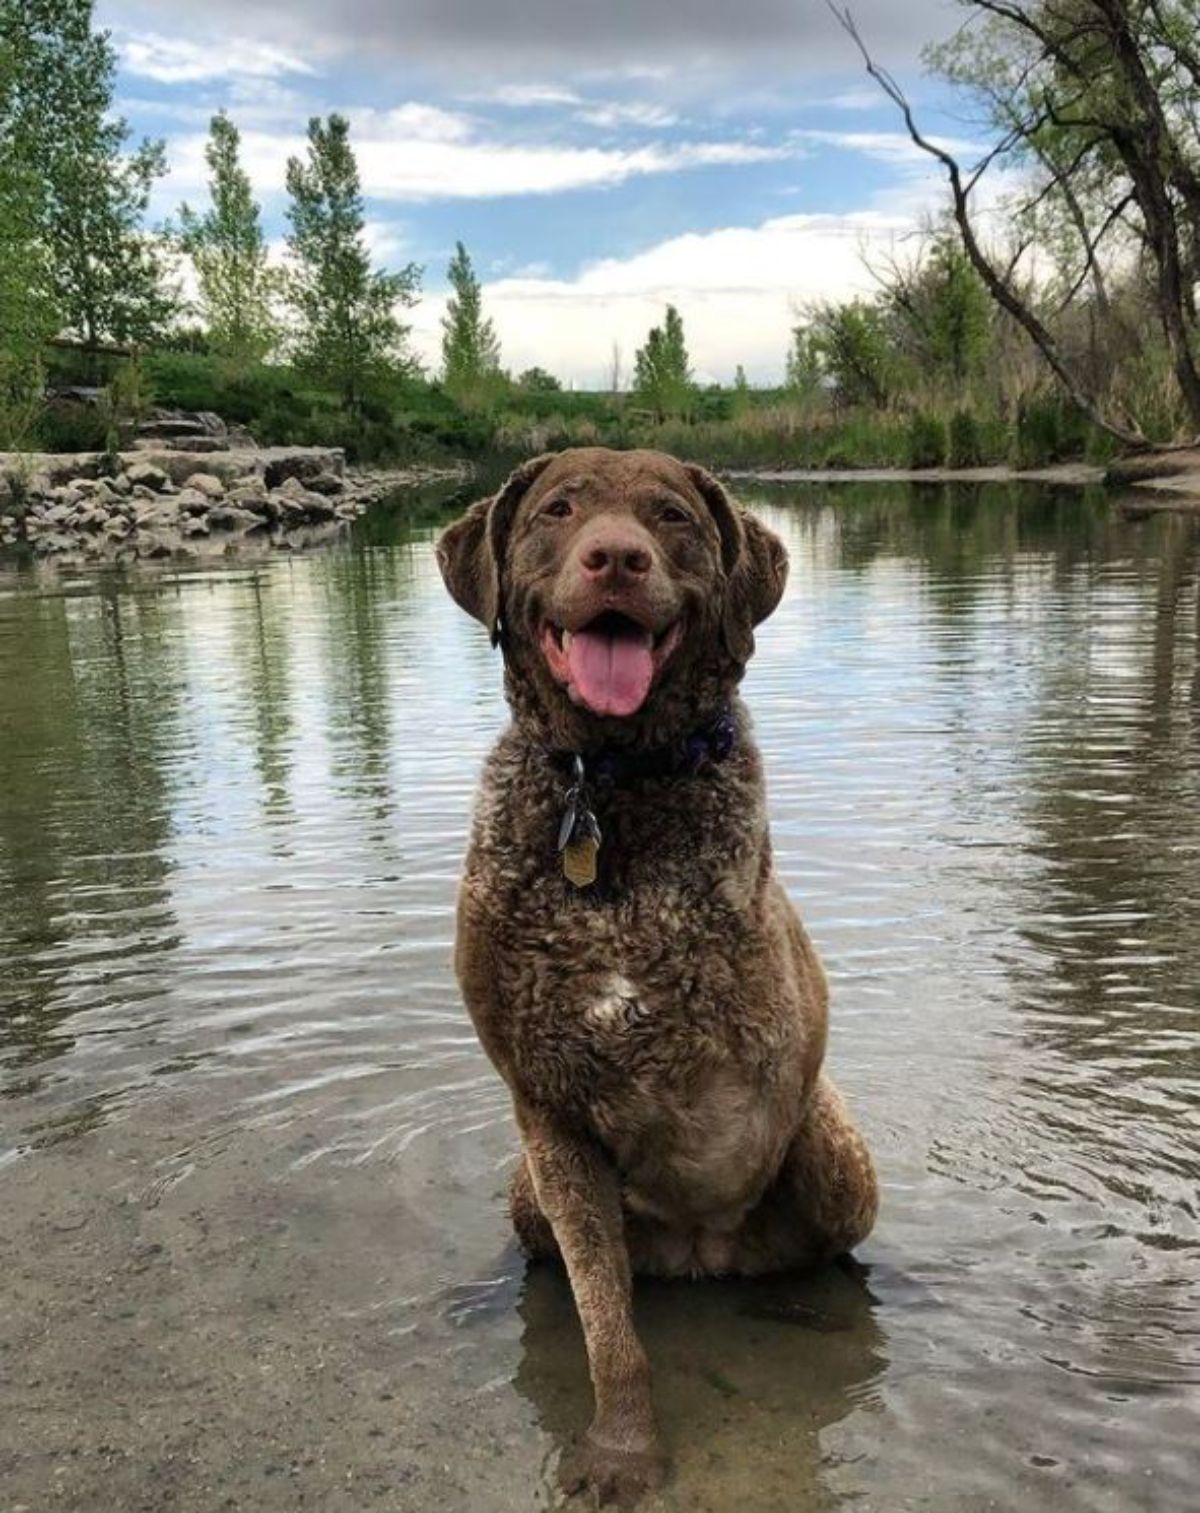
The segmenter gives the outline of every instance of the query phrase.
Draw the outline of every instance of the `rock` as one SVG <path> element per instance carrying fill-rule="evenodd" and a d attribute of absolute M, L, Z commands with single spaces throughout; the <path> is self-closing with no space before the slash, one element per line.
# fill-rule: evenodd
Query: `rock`
<path fill-rule="evenodd" d="M 307 488 L 311 491 L 325 496 L 342 494 L 345 488 L 345 484 L 342 478 L 329 471 L 323 471 L 310 478 L 307 482 Z"/>
<path fill-rule="evenodd" d="M 246 532 L 262 528 L 264 520 L 261 515 L 239 507 L 231 503 L 223 503 L 212 506 L 207 517 L 209 525 L 215 529 Z"/>
<path fill-rule="evenodd" d="M 181 526 L 182 534 L 186 537 L 206 536 L 210 534 L 210 526 L 207 519 L 197 516 L 190 516 L 183 521 Z"/>
<path fill-rule="evenodd" d="M 226 489 L 221 479 L 212 474 L 206 473 L 194 473 L 184 480 L 183 486 L 184 490 L 195 490 L 211 501 L 221 501 L 225 496 Z"/>
<path fill-rule="evenodd" d="M 275 516 L 287 524 L 324 521 L 336 517 L 336 507 L 327 499 L 306 489 L 294 478 L 289 478 L 267 498 L 268 511 L 275 505 Z"/>
<path fill-rule="evenodd" d="M 139 487 L 150 489 L 160 493 L 169 488 L 171 482 L 166 472 L 153 464 L 146 462 L 135 462 L 126 469 L 126 476 L 135 489 Z"/>
<path fill-rule="evenodd" d="M 230 501 L 244 508 L 257 508 L 260 513 L 264 513 L 267 499 L 267 490 L 263 479 L 255 475 L 238 481 L 231 486 L 228 497 Z"/>
<path fill-rule="evenodd" d="M 225 439 L 214 437 L 192 437 L 185 442 L 173 443 L 168 443 L 169 448 L 188 452 L 194 454 L 204 454 L 225 452 L 229 450 L 229 444 Z"/>
<path fill-rule="evenodd" d="M 180 514 L 193 517 L 205 515 L 210 508 L 213 501 L 208 495 L 196 489 L 186 486 L 181 491 L 174 502 Z"/>
<path fill-rule="evenodd" d="M 118 540 L 123 540 L 129 535 L 132 529 L 132 523 L 123 515 L 118 514 L 109 517 L 103 528 L 105 535 Z"/>
<path fill-rule="evenodd" d="M 74 500 L 59 500 L 50 505 L 43 513 L 43 518 L 48 526 L 56 526 L 67 522 L 74 508 Z"/>
<path fill-rule="evenodd" d="M 136 545 L 139 557 L 154 559 L 167 557 L 171 556 L 174 549 L 173 544 L 163 536 L 158 534 L 144 532 L 139 534 Z"/>
<path fill-rule="evenodd" d="M 134 518 L 139 526 L 175 525 L 180 515 L 175 500 L 167 500 L 151 495 L 148 499 L 143 496 L 137 496 L 134 512 Z"/>
<path fill-rule="evenodd" d="M 122 496 L 126 496 L 131 492 L 133 485 L 131 480 L 126 472 L 120 472 L 112 481 L 112 486 L 115 491 Z"/>
<path fill-rule="evenodd" d="M 268 489 L 273 490 L 290 481 L 303 483 L 326 471 L 336 471 L 336 467 L 326 467 L 326 457 L 317 455 L 293 454 L 269 461 L 264 469 L 264 479 Z"/>
<path fill-rule="evenodd" d="M 101 479 L 96 482 L 92 497 L 96 503 L 108 506 L 122 502 L 122 495 L 114 485 L 113 481 L 108 479 Z"/>
<path fill-rule="evenodd" d="M 73 551 L 76 545 L 75 539 L 70 533 L 52 531 L 39 534 L 35 543 L 35 550 L 41 555 L 54 555 Z"/>

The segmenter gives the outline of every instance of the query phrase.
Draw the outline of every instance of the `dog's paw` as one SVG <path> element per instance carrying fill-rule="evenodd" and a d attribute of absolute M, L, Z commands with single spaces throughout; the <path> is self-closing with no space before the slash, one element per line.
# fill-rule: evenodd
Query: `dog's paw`
<path fill-rule="evenodd" d="M 661 1487 L 666 1480 L 668 1464 L 665 1454 L 654 1441 L 646 1448 L 630 1449 L 598 1442 L 588 1435 L 572 1459 L 566 1462 L 560 1474 L 560 1483 L 568 1496 L 585 1495 L 597 1506 L 614 1506 L 621 1509 L 632 1508 L 645 1496 Z"/>

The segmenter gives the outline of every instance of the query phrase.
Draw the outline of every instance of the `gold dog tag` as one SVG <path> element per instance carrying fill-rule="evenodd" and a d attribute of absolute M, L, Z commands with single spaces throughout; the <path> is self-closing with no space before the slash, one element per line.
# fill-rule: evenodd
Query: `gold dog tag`
<path fill-rule="evenodd" d="M 592 835 L 585 835 L 579 839 L 571 841 L 563 848 L 562 855 L 563 873 L 576 888 L 583 888 L 593 885 L 597 876 L 597 860 L 600 844 L 599 839 Z"/>

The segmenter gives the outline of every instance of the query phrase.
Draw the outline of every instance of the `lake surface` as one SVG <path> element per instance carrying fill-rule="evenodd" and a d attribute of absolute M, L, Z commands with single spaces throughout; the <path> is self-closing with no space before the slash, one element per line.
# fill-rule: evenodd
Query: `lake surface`
<path fill-rule="evenodd" d="M 551 1270 L 525 1270 L 509 1239 L 502 1197 L 516 1142 L 505 1094 L 475 1043 L 449 969 L 453 898 L 476 773 L 505 712 L 487 637 L 444 596 L 431 553 L 432 531 L 379 511 L 344 545 L 306 556 L 116 572 L 0 570 L 0 1507 L 513 1510 L 553 1506 L 555 1464 L 589 1416 L 582 1348 L 565 1282 Z M 877 1153 L 885 1205 L 857 1269 L 758 1285 L 641 1285 L 636 1303 L 676 1473 L 660 1507 L 714 1510 L 1182 1509 L 1194 1505 L 1200 1470 L 1200 526 L 1183 516 L 1126 522 L 1104 500 L 996 486 L 968 491 L 881 486 L 742 489 L 791 547 L 792 581 L 745 683 L 766 759 L 777 860 L 827 963 L 835 993 L 830 1061 Z"/>

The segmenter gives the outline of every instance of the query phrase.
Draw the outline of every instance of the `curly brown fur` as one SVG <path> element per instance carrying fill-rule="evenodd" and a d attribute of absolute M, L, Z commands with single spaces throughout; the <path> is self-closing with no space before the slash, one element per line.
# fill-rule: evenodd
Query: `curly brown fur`
<path fill-rule="evenodd" d="M 878 1197 L 869 1153 L 823 1069 L 828 991 L 815 951 L 773 870 L 761 762 L 736 689 L 754 647 L 753 630 L 777 605 L 787 573 L 783 545 L 704 472 L 658 453 L 581 449 L 533 460 L 441 536 L 437 554 L 450 592 L 502 645 L 512 721 L 486 761 L 459 899 L 456 969 L 480 1041 L 511 1089 L 524 1152 L 509 1198 L 515 1230 L 530 1255 L 557 1255 L 566 1265 L 583 1325 L 597 1407 L 575 1481 L 630 1500 L 662 1474 L 646 1361 L 630 1317 L 631 1275 L 747 1275 L 822 1262 L 860 1242 L 873 1225 Z M 738 733 L 733 755 L 690 776 L 646 776 L 593 792 L 603 837 L 597 886 L 580 891 L 564 878 L 555 846 L 567 782 L 557 753 L 659 749 L 679 742 L 729 707 Z M 654 649 L 653 682 L 635 709 L 636 691 L 594 680 L 572 643 L 619 615 Z M 632 659 L 644 674 L 648 651 Z"/>

